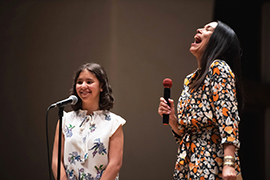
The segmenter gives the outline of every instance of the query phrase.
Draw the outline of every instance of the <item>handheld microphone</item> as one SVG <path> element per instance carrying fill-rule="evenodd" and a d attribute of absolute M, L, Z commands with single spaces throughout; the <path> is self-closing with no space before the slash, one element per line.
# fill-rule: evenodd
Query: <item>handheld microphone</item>
<path fill-rule="evenodd" d="M 172 86 L 172 80 L 170 78 L 166 78 L 163 80 L 164 92 L 164 96 L 163 96 L 169 106 L 170 106 L 170 104 L 168 100 L 170 97 L 170 89 Z M 169 114 L 163 114 L 163 125 L 168 125 L 169 123 Z"/>
<path fill-rule="evenodd" d="M 73 105 L 75 105 L 77 103 L 78 99 L 75 95 L 71 95 L 70 97 L 61 101 L 55 103 L 50 106 L 50 108 L 58 107 L 62 107 L 70 104 Z"/>

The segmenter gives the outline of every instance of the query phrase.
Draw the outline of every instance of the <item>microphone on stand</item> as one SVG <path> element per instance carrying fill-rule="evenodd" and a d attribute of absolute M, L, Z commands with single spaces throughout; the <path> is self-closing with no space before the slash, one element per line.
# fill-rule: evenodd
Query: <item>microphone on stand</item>
<path fill-rule="evenodd" d="M 168 100 L 170 97 L 170 89 L 172 86 L 172 80 L 170 78 L 166 78 L 163 80 L 164 92 L 164 96 L 163 96 L 169 106 L 170 106 L 170 104 Z M 169 114 L 163 114 L 163 125 L 168 125 L 169 123 Z"/>
<path fill-rule="evenodd" d="M 59 109 L 58 115 L 59 117 L 59 123 L 58 146 L 58 155 L 57 172 L 57 180 L 60 180 L 61 169 L 60 168 L 61 160 L 62 154 L 61 156 L 62 136 L 62 120 L 64 107 L 70 104 L 70 105 L 74 105 L 77 103 L 78 99 L 75 95 L 71 95 L 69 98 L 62 100 L 50 105 L 47 110 L 46 119 L 46 131 L 47 143 L 48 161 L 49 166 L 50 178 L 51 180 L 51 165 L 50 161 L 49 144 L 48 126 L 48 113 L 51 108 L 58 107 Z"/>
<path fill-rule="evenodd" d="M 62 107 L 70 104 L 71 105 L 75 105 L 77 103 L 78 99 L 75 95 L 71 95 L 70 97 L 61 101 L 59 101 L 51 105 L 50 105 L 49 109 L 56 107 Z"/>
<path fill-rule="evenodd" d="M 57 107 L 59 108 L 58 117 L 59 115 L 59 123 L 58 146 L 58 155 L 57 172 L 57 180 L 60 180 L 61 169 L 60 168 L 61 160 L 62 154 L 61 156 L 62 136 L 62 123 L 63 111 L 64 107 L 70 104 L 71 105 L 75 105 L 77 103 L 78 99 L 75 95 L 71 95 L 70 97 L 61 101 L 59 101 L 49 106 L 48 110 L 47 111 L 52 108 Z M 48 135 L 47 136 L 47 148 L 48 152 L 49 152 L 48 137 Z M 48 154 L 49 164 L 51 163 L 50 162 L 49 153 Z M 48 134 L 48 129 L 47 127 L 46 132 Z M 49 166 L 49 169 L 52 169 L 51 168 L 50 165 Z M 50 170 L 50 174 L 51 172 L 51 170 Z M 46 124 L 47 126 L 47 123 Z"/>

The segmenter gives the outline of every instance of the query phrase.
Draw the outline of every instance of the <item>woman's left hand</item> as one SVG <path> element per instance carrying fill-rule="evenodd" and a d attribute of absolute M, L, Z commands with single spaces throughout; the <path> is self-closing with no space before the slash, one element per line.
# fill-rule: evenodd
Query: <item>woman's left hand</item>
<path fill-rule="evenodd" d="M 230 166 L 224 166 L 223 168 L 222 175 L 224 180 L 236 180 L 236 172 L 234 168 Z"/>

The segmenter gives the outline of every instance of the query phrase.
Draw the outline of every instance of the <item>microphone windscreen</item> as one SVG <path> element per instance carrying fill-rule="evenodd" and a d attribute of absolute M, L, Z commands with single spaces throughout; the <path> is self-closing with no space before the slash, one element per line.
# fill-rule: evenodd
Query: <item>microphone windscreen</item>
<path fill-rule="evenodd" d="M 172 86 L 172 80 L 170 78 L 166 78 L 163 80 L 163 84 L 164 88 L 171 88 Z"/>
<path fill-rule="evenodd" d="M 77 103 L 78 99 L 75 95 L 71 95 L 69 98 L 72 100 L 71 105 L 75 105 Z"/>

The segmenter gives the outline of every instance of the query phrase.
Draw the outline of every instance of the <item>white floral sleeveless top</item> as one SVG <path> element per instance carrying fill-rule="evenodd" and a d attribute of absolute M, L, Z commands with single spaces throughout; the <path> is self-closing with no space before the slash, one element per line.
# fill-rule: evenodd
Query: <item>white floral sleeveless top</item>
<path fill-rule="evenodd" d="M 115 114 L 108 111 L 96 111 L 91 115 L 87 115 L 87 110 L 80 110 L 77 112 L 73 111 L 66 113 L 65 111 L 64 113 L 62 125 L 63 133 L 65 137 L 64 150 L 64 162 L 67 176 L 69 180 L 99 180 L 108 163 L 109 142 L 109 138 L 113 135 L 120 125 L 124 125 L 126 121 L 121 117 Z M 115 178 L 118 179 L 118 176 Z"/>

